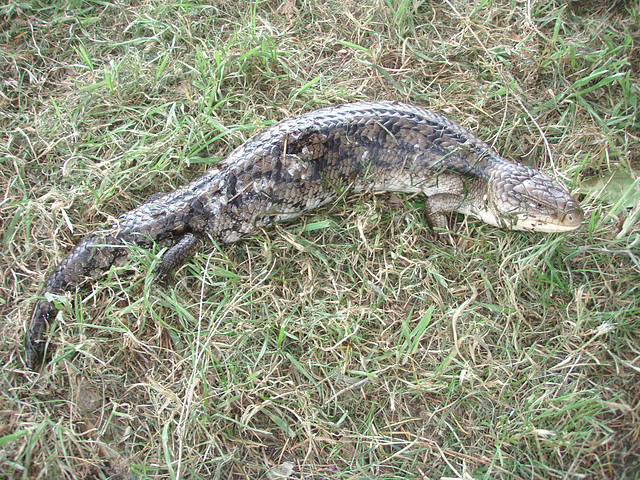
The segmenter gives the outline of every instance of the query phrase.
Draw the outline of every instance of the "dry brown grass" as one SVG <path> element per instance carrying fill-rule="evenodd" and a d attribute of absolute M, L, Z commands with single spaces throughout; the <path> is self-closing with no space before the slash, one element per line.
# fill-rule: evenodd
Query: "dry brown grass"
<path fill-rule="evenodd" d="M 0 168 L 2 244 L 0 375 L 0 476 L 11 478 L 278 478 L 381 478 L 640 479 L 640 347 L 638 136 L 639 11 L 635 2 L 479 2 L 443 1 L 287 2 L 155 2 L 111 3 L 75 1 L 0 5 Z M 149 284 L 153 253 L 141 252 L 126 266 L 66 297 L 50 338 L 55 360 L 36 373 L 25 370 L 21 359 L 23 330 L 44 277 L 75 243 L 155 192 L 184 185 L 269 122 L 327 105 L 370 99 L 404 100 L 439 111 L 471 129 L 512 158 L 554 174 L 580 193 L 588 218 L 581 232 L 563 236 L 504 232 L 461 217 L 459 245 L 430 240 L 419 198 L 389 195 L 352 198 L 236 245 L 208 247 L 177 273 L 170 287 Z M 602 189 L 589 180 L 614 174 L 619 180 Z"/>

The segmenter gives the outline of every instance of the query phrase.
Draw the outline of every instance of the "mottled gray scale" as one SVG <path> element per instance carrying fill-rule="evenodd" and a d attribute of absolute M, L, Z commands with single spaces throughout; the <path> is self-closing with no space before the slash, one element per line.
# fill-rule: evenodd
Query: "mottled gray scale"
<path fill-rule="evenodd" d="M 396 103 L 375 102 L 345 105 L 323 109 L 283 121 L 254 136 L 235 150 L 215 169 L 174 192 L 153 196 L 143 205 L 121 216 L 113 227 L 80 242 L 46 280 L 40 295 L 75 290 L 86 278 L 98 275 L 128 256 L 128 244 L 136 244 L 146 248 L 155 242 L 169 247 L 156 271 L 160 277 L 179 267 L 209 237 L 220 243 L 235 242 L 274 222 L 287 220 L 334 200 L 344 192 L 387 191 L 422 192 L 428 199 L 425 207 L 431 226 L 446 226 L 446 213 L 455 212 L 473 215 L 492 225 L 524 230 L 565 231 L 579 227 L 583 217 L 578 205 L 561 184 L 531 168 L 507 161 L 470 132 L 441 116 L 414 106 Z M 25 339 L 27 365 L 32 369 L 43 355 L 45 330 L 55 314 L 55 306 L 44 298 L 36 304 Z"/>

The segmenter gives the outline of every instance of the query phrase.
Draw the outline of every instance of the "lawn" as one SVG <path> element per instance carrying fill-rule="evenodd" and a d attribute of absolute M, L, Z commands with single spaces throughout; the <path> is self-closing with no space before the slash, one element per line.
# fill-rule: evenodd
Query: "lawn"
<path fill-rule="evenodd" d="M 0 6 L 0 269 L 0 477 L 22 479 L 439 479 L 640 479 L 640 7 L 634 1 L 552 1 L 370 0 L 138 1 L 9 1 Z M 426 223 L 422 198 L 400 194 L 354 195 L 232 245 L 206 245 L 164 285 L 151 282 L 161 250 L 133 250 L 130 261 L 58 298 L 61 310 L 48 335 L 53 359 L 34 372 L 25 368 L 22 341 L 32 308 L 46 276 L 82 238 L 109 225 L 157 191 L 172 191 L 200 175 L 255 133 L 281 119 L 328 106 L 367 100 L 400 100 L 439 112 L 473 131 L 510 159 L 538 168 L 566 184 L 585 208 L 585 225 L 575 233 L 549 234 L 507 231 L 459 215 L 454 236 L 434 236 Z"/>

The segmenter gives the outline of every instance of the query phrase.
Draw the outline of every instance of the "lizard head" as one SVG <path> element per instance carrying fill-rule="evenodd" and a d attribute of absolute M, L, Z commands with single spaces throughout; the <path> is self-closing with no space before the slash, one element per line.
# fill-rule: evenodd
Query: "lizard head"
<path fill-rule="evenodd" d="M 508 164 L 508 168 L 499 169 L 490 179 L 485 203 L 486 213 L 478 212 L 479 216 L 488 223 L 516 230 L 523 230 L 541 232 L 565 232 L 579 228 L 584 218 L 584 214 L 576 200 L 572 197 L 564 186 L 550 177 L 530 167 L 519 164 Z"/>

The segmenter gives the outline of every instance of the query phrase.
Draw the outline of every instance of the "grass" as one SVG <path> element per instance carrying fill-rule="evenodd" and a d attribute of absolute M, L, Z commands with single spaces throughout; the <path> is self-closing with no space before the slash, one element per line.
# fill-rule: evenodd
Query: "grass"
<path fill-rule="evenodd" d="M 426 2 L 422 1 L 310 2 L 227 2 L 211 5 L 194 2 L 10 2 L 0 7 L 0 166 L 2 245 L 0 375 L 0 475 L 4 478 L 213 478 L 640 479 L 639 342 L 640 316 L 639 139 L 640 10 L 636 2 Z M 78 295 L 60 295 L 61 313 L 51 331 L 52 361 L 35 374 L 24 369 L 21 342 L 30 312 L 44 278 L 77 242 L 158 191 L 173 190 L 204 172 L 252 134 L 279 119 L 325 106 L 370 99 L 405 100 L 449 115 L 516 160 L 554 174 L 578 194 L 588 217 L 581 231 L 561 236 L 503 231 L 460 217 L 457 245 L 430 238 L 419 197 L 389 195 L 353 197 L 229 247 L 209 246 L 178 271 L 169 286 L 153 285 L 151 271 L 159 252 L 134 251 L 130 262 L 83 287 Z"/>

